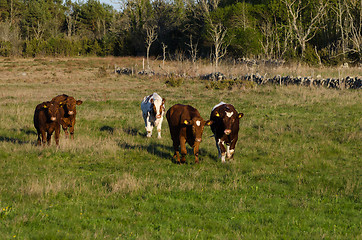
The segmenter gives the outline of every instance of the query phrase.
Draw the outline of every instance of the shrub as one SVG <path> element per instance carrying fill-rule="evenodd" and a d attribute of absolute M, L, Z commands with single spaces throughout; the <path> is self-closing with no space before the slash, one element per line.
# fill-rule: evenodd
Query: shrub
<path fill-rule="evenodd" d="M 168 78 L 165 82 L 166 86 L 173 87 L 179 87 L 181 86 L 183 82 L 183 78 L 179 77 L 176 77 L 172 76 Z"/>
<path fill-rule="evenodd" d="M 220 90 L 227 89 L 231 90 L 232 88 L 245 89 L 250 89 L 255 87 L 256 85 L 254 82 L 246 80 L 240 80 L 224 79 L 226 80 L 214 81 L 209 81 L 206 83 L 206 87 L 207 89 L 211 89 Z"/>
<path fill-rule="evenodd" d="M 11 53 L 12 46 L 11 42 L 7 41 L 0 41 L 0 56 L 7 57 L 9 57 Z"/>

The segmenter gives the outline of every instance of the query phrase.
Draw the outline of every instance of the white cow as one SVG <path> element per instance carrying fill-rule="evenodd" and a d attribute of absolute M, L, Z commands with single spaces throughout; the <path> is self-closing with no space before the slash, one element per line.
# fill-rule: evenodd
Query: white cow
<path fill-rule="evenodd" d="M 158 137 L 159 138 L 161 138 L 161 127 L 165 110 L 165 99 L 160 97 L 157 93 L 154 93 L 148 96 L 145 96 L 141 104 L 141 108 L 143 115 L 145 126 L 147 133 L 147 137 L 151 137 L 153 128 L 155 126 L 157 127 Z"/>

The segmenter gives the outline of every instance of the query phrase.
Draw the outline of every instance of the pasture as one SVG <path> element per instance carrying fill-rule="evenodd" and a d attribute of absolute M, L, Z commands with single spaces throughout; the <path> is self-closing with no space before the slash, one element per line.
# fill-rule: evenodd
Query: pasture
<path fill-rule="evenodd" d="M 293 86 L 265 86 L 245 89 L 217 90 L 207 88 L 204 81 L 192 78 L 183 80 L 180 86 L 167 86 L 165 78 L 113 74 L 114 65 L 140 68 L 143 59 L 133 58 L 9 59 L 2 58 L 0 65 L 0 239 L 361 239 L 361 183 L 362 98 L 360 90 L 339 90 Z M 166 99 L 166 110 L 175 103 L 189 104 L 197 108 L 204 119 L 209 119 L 212 107 L 221 101 L 233 104 L 244 116 L 240 121 L 239 139 L 234 159 L 224 164 L 220 162 L 210 127 L 205 127 L 200 150 L 200 163 L 195 165 L 190 146 L 186 164 L 178 165 L 172 162 L 173 149 L 166 118 L 163 122 L 162 139 L 157 139 L 156 128 L 151 139 L 147 139 L 140 107 L 143 96 L 156 92 Z M 62 130 L 59 148 L 55 147 L 54 138 L 50 147 L 35 146 L 37 136 L 33 123 L 35 105 L 64 93 L 84 101 L 78 108 L 74 142 L 65 138 Z M 167 70 L 193 72 L 188 67 L 174 65 Z"/>

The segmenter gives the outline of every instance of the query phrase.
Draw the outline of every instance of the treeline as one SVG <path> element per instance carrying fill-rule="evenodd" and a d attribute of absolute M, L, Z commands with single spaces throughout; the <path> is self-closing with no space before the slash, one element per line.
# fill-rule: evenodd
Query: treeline
<path fill-rule="evenodd" d="M 85 2 L 77 2 L 57 0 L 0 0 L 0 55 L 32 57 L 39 56 L 76 56 L 80 55 L 117 56 L 155 56 L 160 58 L 195 61 L 200 58 L 208 58 L 218 65 L 221 59 L 257 58 L 266 59 L 281 59 L 289 61 L 302 61 L 311 64 L 322 64 L 333 65 L 347 62 L 354 64 L 361 63 L 362 49 L 362 0 L 256 0 L 252 1 L 232 0 L 121 0 L 122 9 L 114 9 L 111 5 L 102 4 L 96 0 L 89 0 Z"/>

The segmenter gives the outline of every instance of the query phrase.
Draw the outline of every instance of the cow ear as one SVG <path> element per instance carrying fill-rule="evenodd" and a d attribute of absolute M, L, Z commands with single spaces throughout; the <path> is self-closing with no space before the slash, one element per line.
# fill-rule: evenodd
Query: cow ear
<path fill-rule="evenodd" d="M 213 121 L 209 120 L 207 120 L 205 124 L 205 125 L 209 126 L 212 125 Z"/>
<path fill-rule="evenodd" d="M 239 113 L 238 116 L 239 119 L 243 117 L 245 115 L 243 113 Z"/>
<path fill-rule="evenodd" d="M 166 100 L 165 98 L 162 98 L 162 104 L 164 104 Z"/>
<path fill-rule="evenodd" d="M 216 117 L 220 117 L 220 115 L 216 110 L 215 115 Z"/>
<path fill-rule="evenodd" d="M 78 100 L 76 102 L 77 105 L 81 105 L 83 102 L 84 101 Z"/>
<path fill-rule="evenodd" d="M 152 97 L 150 100 L 150 103 L 153 103 L 154 101 Z"/>

